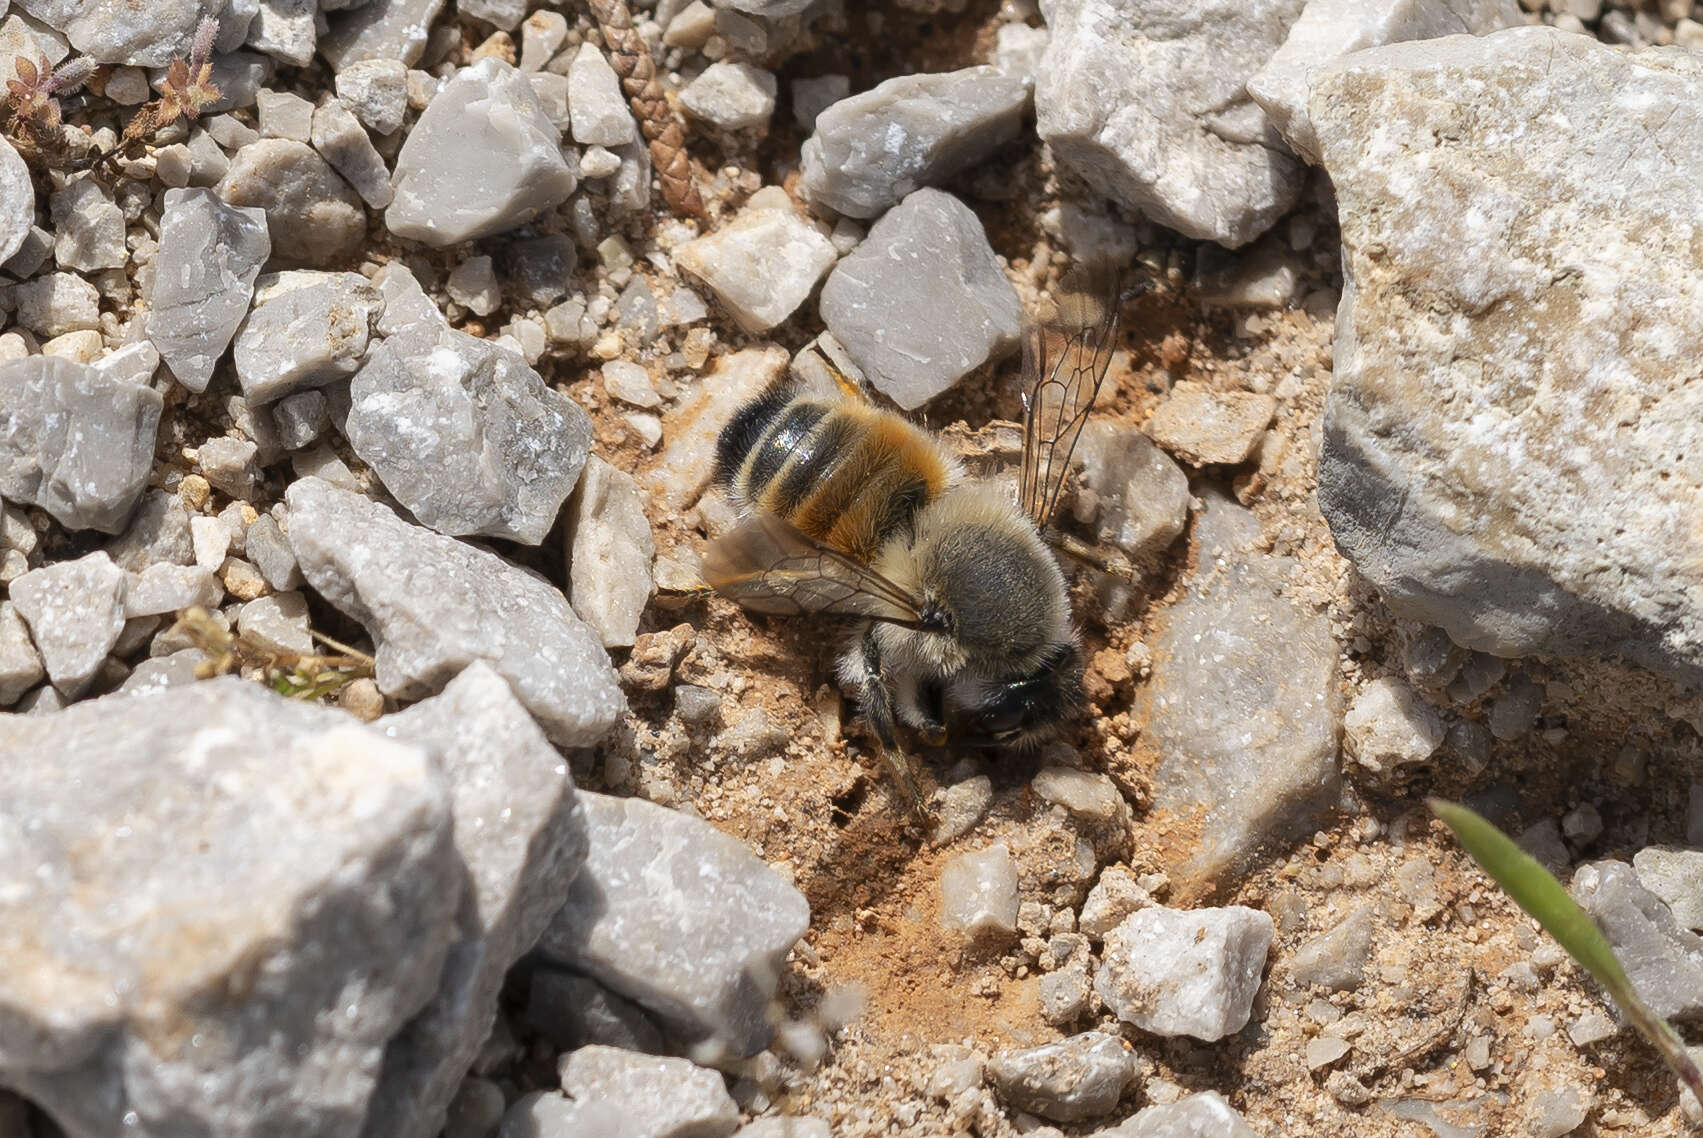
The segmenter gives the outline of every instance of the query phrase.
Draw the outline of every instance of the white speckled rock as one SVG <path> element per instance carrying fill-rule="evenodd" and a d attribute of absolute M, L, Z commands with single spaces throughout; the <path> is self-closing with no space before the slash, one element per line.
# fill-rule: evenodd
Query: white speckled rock
<path fill-rule="evenodd" d="M 31 233 L 34 221 L 35 192 L 27 165 L 9 141 L 0 140 L 0 263 L 9 260 L 17 253 Z"/>
<path fill-rule="evenodd" d="M 1377 0 L 1309 0 L 1281 47 L 1247 83 L 1248 94 L 1264 109 L 1291 147 L 1310 162 L 1318 162 L 1318 147 L 1306 111 L 1310 88 L 1309 74 L 1314 68 L 1355 51 L 1392 43 L 1429 39 L 1456 34 L 1480 35 L 1524 23 L 1515 0 Z"/>
<path fill-rule="evenodd" d="M 497 994 L 508 968 L 534 945 L 584 861 L 587 847 L 586 824 L 567 767 L 500 675 L 477 660 L 436 696 L 374 723 L 373 730 L 401 742 L 415 744 L 439 755 L 449 789 L 456 848 L 467 873 L 468 888 L 456 918 L 455 934 L 435 997 L 387 1046 L 383 1069 L 362 1133 L 363 1138 L 431 1138 L 442 1128 L 449 1103 L 490 1030 L 497 1011 Z"/>
<path fill-rule="evenodd" d="M 279 697 L 261 686 L 231 677 L 76 705 L 44 717 L 0 717 L 0 937 L 0 1002 L 7 1010 L 0 1079 L 45 1108 L 69 1134 L 176 1138 L 189 1132 L 251 1138 L 290 1133 L 356 1138 L 385 1043 L 430 997 L 442 967 L 461 886 L 443 777 L 425 750 L 389 741 L 339 711 Z M 64 755 L 77 755 L 76 778 L 67 779 Z"/>
<path fill-rule="evenodd" d="M 347 180 L 370 208 L 383 209 L 391 203 L 393 195 L 389 171 L 362 124 L 348 106 L 339 97 L 327 100 L 315 109 L 310 132 L 311 143 L 324 159 Z"/>
<path fill-rule="evenodd" d="M 546 956 L 594 978 L 653 1012 L 685 1040 L 717 1045 L 737 1055 L 750 1055 L 765 1046 L 770 1036 L 768 1004 L 786 954 L 808 926 L 809 912 L 805 898 L 742 844 L 698 819 L 641 800 L 582 793 L 590 829 L 590 858 L 539 946 Z"/>
<path fill-rule="evenodd" d="M 219 15 L 227 0 L 153 0 L 141 5 L 132 0 L 16 0 L 16 6 L 64 34 L 75 48 L 97 62 L 153 67 L 166 66 L 172 59 L 188 57 L 197 26 L 203 18 Z"/>
<path fill-rule="evenodd" d="M 1703 675 L 1703 572 L 1684 521 L 1703 509 L 1703 405 L 1686 363 L 1703 355 L 1703 280 L 1691 258 L 1672 255 L 1703 226 L 1703 201 L 1691 190 L 1703 175 L 1703 58 L 1687 51 L 1632 53 L 1552 29 L 1536 27 L 1386 46 L 1314 70 L 1308 113 L 1339 205 L 1346 276 L 1319 467 L 1318 501 L 1338 545 L 1398 615 L 1444 628 L 1458 645 L 1508 658 L 1535 653 L 1614 653 L 1695 684 Z"/>
<path fill-rule="evenodd" d="M 793 209 L 785 191 L 773 186 L 758 192 L 730 223 L 677 249 L 675 262 L 688 273 L 702 281 L 747 332 L 764 332 L 792 315 L 834 264 L 837 254 L 830 239 Z"/>
<path fill-rule="evenodd" d="M 1189 236 L 1237 247 L 1257 237 L 1294 204 L 1302 187 L 1302 164 L 1289 153 L 1263 110 L 1248 96 L 1244 84 L 1281 46 L 1302 8 L 1301 0 L 1043 0 L 1042 9 L 1051 37 L 1038 72 L 1035 96 L 1039 134 L 1061 162 L 1109 197 Z"/>
<path fill-rule="evenodd" d="M 1138 1112 L 1117 1127 L 1098 1132 L 1095 1138 L 1259 1138 L 1259 1134 L 1215 1091 L 1190 1095 L 1173 1103 L 1149 1106 Z"/>
<path fill-rule="evenodd" d="M 1135 1056 L 1115 1034 L 1088 1032 L 1031 1048 L 1010 1049 L 997 1053 L 987 1065 L 987 1077 L 1010 1106 L 1056 1122 L 1077 1122 L 1112 1112 L 1127 1086 L 1136 1079 L 1140 1066 Z"/>
<path fill-rule="evenodd" d="M 28 628 L 12 600 L 0 601 L 0 707 L 9 707 L 46 675 L 43 662 L 30 636 Z"/>
<path fill-rule="evenodd" d="M 567 75 L 572 132 L 574 140 L 580 144 L 614 147 L 634 142 L 639 138 L 638 127 L 620 87 L 618 77 L 602 52 L 594 43 L 581 44 L 571 63 Z"/>
<path fill-rule="evenodd" d="M 594 744 L 614 722 L 624 704 L 612 667 L 594 633 L 578 620 L 559 590 L 491 553 L 405 522 L 385 507 L 316 477 L 297 480 L 287 491 L 289 538 L 305 578 L 323 597 L 362 623 L 376 642 L 377 681 L 385 694 L 416 700 L 437 691 L 475 660 L 484 660 L 502 675 L 555 742 L 568 747 Z"/>
<path fill-rule="evenodd" d="M 369 59 L 396 59 L 410 67 L 421 59 L 433 23 L 444 7 L 446 0 L 367 0 L 350 11 L 331 17 L 329 32 L 319 39 L 318 50 L 337 72 L 352 64 Z M 322 2 L 322 9 L 330 7 Z"/>
<path fill-rule="evenodd" d="M 1386 771 L 1427 760 L 1443 742 L 1445 729 L 1441 716 L 1400 679 L 1383 677 L 1366 685 L 1346 712 L 1343 721 L 1345 749 L 1362 765 L 1374 771 Z"/>
<path fill-rule="evenodd" d="M 773 72 L 742 62 L 717 61 L 711 64 L 681 91 L 680 102 L 683 108 L 695 118 L 724 130 L 737 131 L 761 131 L 767 128 L 776 106 L 777 82 Z"/>
<path fill-rule="evenodd" d="M 257 281 L 256 303 L 236 333 L 233 356 L 237 377 L 245 397 L 255 404 L 269 403 L 306 388 L 324 385 L 354 374 L 365 358 L 371 333 L 383 304 L 378 289 L 357 272 L 325 273 L 302 271 L 270 275 Z"/>
<path fill-rule="evenodd" d="M 1275 929 L 1270 915 L 1242 906 L 1181 911 L 1154 905 L 1134 912 L 1105 937 L 1101 964 L 1095 975 L 1095 990 L 1120 1019 L 1161 1036 L 1187 1035 L 1211 1043 L 1241 1029 L 1248 1021 Z"/>
<path fill-rule="evenodd" d="M 719 1073 L 696 1065 L 685 1059 L 644 1055 L 613 1047 L 592 1045 L 573 1051 L 561 1060 L 561 1084 L 577 1108 L 604 1104 L 621 1112 L 624 1133 L 651 1138 L 725 1138 L 739 1127 L 739 1111 Z"/>
<path fill-rule="evenodd" d="M 439 248 L 516 228 L 565 200 L 577 186 L 576 174 L 562 155 L 559 135 L 525 74 L 496 58 L 487 58 L 460 71 L 435 95 L 410 132 L 395 163 L 394 198 L 384 217 L 393 234 Z M 466 176 L 475 169 L 481 173 L 476 180 Z"/>

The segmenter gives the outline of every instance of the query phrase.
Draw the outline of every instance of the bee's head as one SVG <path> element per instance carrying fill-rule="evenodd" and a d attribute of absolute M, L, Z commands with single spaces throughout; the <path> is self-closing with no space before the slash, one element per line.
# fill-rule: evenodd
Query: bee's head
<path fill-rule="evenodd" d="M 965 721 L 962 736 L 970 744 L 1031 750 L 1052 739 L 1083 703 L 1083 667 L 1080 649 L 1073 641 L 1051 644 L 1036 668 L 1022 675 L 996 681 L 982 680 L 969 681 L 969 690 L 962 693 Z"/>

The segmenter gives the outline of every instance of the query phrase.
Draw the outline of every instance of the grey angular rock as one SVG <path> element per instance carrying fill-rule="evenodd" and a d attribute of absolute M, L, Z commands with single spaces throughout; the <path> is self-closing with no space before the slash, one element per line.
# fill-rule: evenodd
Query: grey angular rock
<path fill-rule="evenodd" d="M 96 552 L 74 560 L 62 561 L 25 573 L 10 584 L 10 596 L 41 654 L 48 676 L 64 696 L 75 699 L 94 677 L 125 625 L 125 575 L 105 552 Z"/>
<path fill-rule="evenodd" d="M 1009 354 L 1020 343 L 1023 315 L 1021 303 L 992 250 L 977 216 L 952 195 L 931 189 L 916 190 L 877 221 L 864 241 L 836 266 L 823 287 L 819 305 L 824 322 L 872 384 L 907 411 L 946 391 L 971 370 Z"/>
<path fill-rule="evenodd" d="M 75 331 L 99 329 L 99 294 L 93 286 L 76 274 L 58 272 L 43 275 L 17 286 L 14 291 L 18 323 L 44 337 L 53 337 Z"/>
<path fill-rule="evenodd" d="M 227 0 L 156 0 L 140 5 L 131 0 L 17 0 L 17 7 L 64 34 L 78 51 L 98 62 L 151 67 L 165 66 L 176 58 L 188 58 L 197 26 L 202 19 L 219 15 Z"/>
<path fill-rule="evenodd" d="M 604 54 L 594 44 L 586 43 L 579 48 L 570 65 L 567 75 L 572 134 L 575 141 L 581 144 L 616 147 L 638 140 L 638 128 L 619 84 L 619 80 Z"/>
<path fill-rule="evenodd" d="M 595 1043 L 644 1053 L 661 1054 L 665 1048 L 662 1033 L 642 1008 L 607 989 L 589 977 L 542 966 L 531 971 L 525 1020 L 559 1051 L 569 1051 Z"/>
<path fill-rule="evenodd" d="M 395 59 L 410 67 L 421 59 L 433 23 L 444 8 L 445 0 L 369 0 L 357 7 L 332 19 L 327 33 L 320 37 L 317 49 L 338 73 L 352 64 L 371 59 Z"/>
<path fill-rule="evenodd" d="M 257 282 L 256 303 L 237 331 L 233 356 L 238 380 L 245 397 L 255 404 L 275 401 L 306 388 L 320 386 L 354 375 L 366 356 L 370 338 L 383 304 L 378 288 L 358 273 L 293 272 L 265 277 Z"/>
<path fill-rule="evenodd" d="M 544 956 L 586 974 L 657 1015 L 677 1035 L 748 1056 L 765 1046 L 771 1034 L 766 1010 L 786 954 L 808 926 L 809 912 L 805 898 L 740 843 L 699 820 L 641 800 L 583 793 L 591 836 L 589 861 L 539 945 Z"/>
<path fill-rule="evenodd" d="M 1393 677 L 1384 677 L 1368 683 L 1355 698 L 1343 718 L 1344 749 L 1362 765 L 1374 771 L 1389 771 L 1401 766 L 1422 763 L 1431 757 L 1443 743 L 1446 729 L 1441 716 L 1402 681 Z"/>
<path fill-rule="evenodd" d="M 338 97 L 366 127 L 381 136 L 393 134 L 403 123 L 407 107 L 407 65 L 399 59 L 376 58 L 358 61 L 338 70 L 335 80 L 335 89 Z"/>
<path fill-rule="evenodd" d="M 1076 1035 L 1042 1046 L 997 1052 L 986 1066 L 986 1075 L 1004 1101 L 1013 1107 L 1055 1122 L 1078 1122 L 1110 1113 L 1139 1072 L 1139 1063 L 1117 1035 L 1095 1031 Z"/>
<path fill-rule="evenodd" d="M 302 579 L 295 555 L 276 521 L 269 515 L 262 515 L 247 530 L 245 556 L 253 562 L 270 587 L 282 591 L 299 587 Z"/>
<path fill-rule="evenodd" d="M 124 267 L 129 259 L 125 241 L 125 218 L 109 191 L 91 176 L 69 181 L 50 198 L 50 216 L 55 235 L 55 260 L 62 269 L 85 272 Z"/>
<path fill-rule="evenodd" d="M 379 1082 L 368 1110 L 362 1138 L 432 1138 L 443 1126 L 447 1107 L 496 1019 L 498 993 L 508 968 L 535 944 L 585 860 L 588 832 L 567 767 L 500 675 L 478 660 L 461 672 L 439 695 L 374 723 L 374 731 L 437 753 L 448 785 L 456 848 L 468 876 L 453 939 L 434 999 L 388 1044 Z"/>
<path fill-rule="evenodd" d="M 727 131 L 765 131 L 776 106 L 778 84 L 772 72 L 748 63 L 722 60 L 714 62 L 680 91 L 680 105 L 693 118 Z"/>
<path fill-rule="evenodd" d="M 1145 430 L 1159 446 L 1195 465 L 1237 465 L 1249 459 L 1276 411 L 1276 400 L 1272 395 L 1241 391 L 1219 391 L 1197 381 L 1180 381 L 1148 420 Z"/>
<path fill-rule="evenodd" d="M 554 741 L 565 746 L 591 745 L 610 728 L 624 703 L 604 649 L 555 588 L 490 553 L 404 522 L 387 508 L 317 477 L 297 480 L 287 491 L 289 538 L 307 581 L 326 599 L 363 624 L 375 641 L 378 685 L 387 695 L 416 700 L 439 690 L 474 660 L 484 660 L 506 679 Z"/>
<path fill-rule="evenodd" d="M 259 0 L 256 16 L 250 23 L 245 44 L 255 50 L 297 67 L 311 65 L 317 40 L 316 17 L 319 8 L 318 0 Z"/>
<path fill-rule="evenodd" d="M 1238 905 L 1213 909 L 1179 910 L 1154 905 L 1134 912 L 1105 937 L 1102 961 L 1095 975 L 1095 990 L 1120 1019 L 1163 1037 L 1186 1035 L 1211 1043 L 1240 1030 L 1248 1021 L 1275 929 L 1269 914 Z"/>
<path fill-rule="evenodd" d="M 622 1133 L 637 1138 L 726 1138 L 739 1128 L 739 1110 L 717 1072 L 698 1066 L 685 1059 L 644 1055 L 608 1046 L 592 1045 L 567 1054 L 561 1065 L 562 1086 L 577 1104 L 592 1106 L 606 1104 L 623 1112 Z"/>
<path fill-rule="evenodd" d="M 68 529 L 121 532 L 145 489 L 164 398 L 154 389 L 111 377 L 89 366 L 58 357 L 32 356 L 0 364 L 0 389 L 8 394 L 0 404 L 0 494 L 12 501 L 40 506 Z"/>
<path fill-rule="evenodd" d="M 431 995 L 443 962 L 461 887 L 443 778 L 425 750 L 389 741 L 335 710 L 284 699 L 258 685 L 230 677 L 132 696 L 86 702 L 46 717 L 6 717 L 0 724 L 0 840 L 5 842 L 0 929 L 9 965 L 0 979 L 9 1025 L 0 1078 L 39 1104 L 70 1134 L 133 1134 L 154 1138 L 199 1133 L 245 1138 L 294 1132 L 354 1138 L 375 1080 L 383 1045 Z M 67 784 L 62 756 L 77 754 L 79 778 Z"/>
<path fill-rule="evenodd" d="M 161 489 L 145 493 L 122 534 L 106 545 L 106 551 L 120 568 L 133 572 L 140 572 L 157 561 L 188 566 L 193 560 L 192 538 L 188 515 L 177 496 Z"/>
<path fill-rule="evenodd" d="M 534 545 L 543 540 L 579 478 L 590 448 L 590 418 L 569 398 L 550 387 L 515 353 L 456 330 L 423 326 L 385 337 L 350 383 L 351 405 L 344 429 L 356 454 L 369 464 L 387 488 L 420 522 L 446 534 L 502 537 Z"/>
<path fill-rule="evenodd" d="M 1101 193 L 1191 237 L 1237 247 L 1260 235 L 1297 200 L 1303 183 L 1301 163 L 1289 153 L 1263 110 L 1247 95 L 1245 84 L 1281 46 L 1302 8 L 1302 0 L 1220 0 L 1184 6 L 1168 0 L 1045 0 L 1041 8 L 1050 34 L 1035 91 L 1038 133 L 1059 159 Z"/>
<path fill-rule="evenodd" d="M 287 451 L 301 450 L 318 440 L 330 425 L 329 403 L 319 390 L 309 389 L 280 398 L 270 409 L 280 444 Z"/>
<path fill-rule="evenodd" d="M 1291 963 L 1292 975 L 1297 984 L 1318 986 L 1335 991 L 1348 991 L 1358 988 L 1362 983 L 1376 928 L 1376 908 L 1369 903 L 1357 908 L 1330 930 L 1297 947 Z"/>
<path fill-rule="evenodd" d="M 675 253 L 676 265 L 703 282 L 747 332 L 763 332 L 789 317 L 807 298 L 838 257 L 830 239 L 793 209 L 789 197 L 778 187 L 769 187 L 756 193 L 728 225 L 681 246 Z"/>
<path fill-rule="evenodd" d="M 1668 905 L 1680 927 L 1703 933 L 1703 850 L 1648 847 L 1634 855 L 1633 864 L 1641 884 Z"/>
<path fill-rule="evenodd" d="M 236 500 L 246 500 L 252 496 L 259 479 L 259 472 L 257 462 L 258 446 L 252 441 L 227 437 L 222 437 L 209 440 L 198 448 L 198 464 L 203 474 L 214 489 Z"/>
<path fill-rule="evenodd" d="M 598 632 L 605 647 L 632 647 L 642 614 L 654 590 L 652 567 L 656 548 L 644 507 L 645 496 L 633 477 L 592 456 L 587 462 L 570 505 L 568 546 L 570 599 L 576 613 Z"/>
<path fill-rule="evenodd" d="M 1174 1103 L 1149 1106 L 1116 1127 L 1097 1132 L 1093 1138 L 1258 1138 L 1258 1133 L 1216 1091 L 1188 1095 Z"/>
<path fill-rule="evenodd" d="M 1259 104 L 1291 147 L 1310 162 L 1318 162 L 1318 146 L 1306 111 L 1310 73 L 1322 64 L 1356 51 L 1392 43 L 1430 39 L 1459 34 L 1479 35 L 1524 23 L 1516 0 L 1363 0 L 1309 0 L 1280 47 L 1247 82 L 1247 93 Z"/>
<path fill-rule="evenodd" d="M 395 163 L 394 198 L 385 215 L 386 225 L 395 235 L 439 247 L 514 229 L 564 201 L 577 186 L 576 174 L 562 156 L 559 134 L 524 73 L 493 57 L 460 70 L 433 98 L 408 135 Z M 469 181 L 468 170 L 481 170 L 481 178 Z"/>
<path fill-rule="evenodd" d="M 856 218 L 874 218 L 922 187 L 936 185 L 985 158 L 1020 132 L 1031 94 L 1023 81 L 985 65 L 946 73 L 904 75 L 886 81 L 871 90 L 834 103 L 815 117 L 815 132 L 803 145 L 801 155 L 803 193 L 811 202 Z"/>
<path fill-rule="evenodd" d="M 357 192 L 369 207 L 382 210 L 394 199 L 389 171 L 366 131 L 351 109 L 337 97 L 324 101 L 314 112 L 310 136 L 312 145 L 320 154 Z"/>
<path fill-rule="evenodd" d="M 1185 528 L 1191 495 L 1187 478 L 1182 469 L 1138 429 L 1110 422 L 1090 420 L 1080 437 L 1078 449 L 1082 464 L 1082 485 L 1093 492 L 1095 507 L 1094 523 L 1100 541 L 1117 547 L 1133 558 L 1150 558 L 1166 550 Z"/>
<path fill-rule="evenodd" d="M 1040 978 L 1038 997 L 1043 1016 L 1049 1024 L 1061 1028 L 1067 1028 L 1088 1012 L 1092 993 L 1090 980 L 1085 969 L 1077 964 L 1068 966 L 1046 974 Z"/>
<path fill-rule="evenodd" d="M 352 258 L 366 238 L 366 217 L 357 194 L 316 151 L 306 144 L 285 138 L 259 140 L 239 149 L 215 188 L 221 198 L 230 205 L 263 209 L 267 219 L 273 256 L 282 263 L 322 266 Z"/>
<path fill-rule="evenodd" d="M 940 919 L 944 927 L 960 931 L 972 938 L 1010 938 L 1016 934 L 1019 902 L 1019 881 L 1016 867 L 1007 844 L 999 841 L 980 850 L 968 851 L 955 855 L 942 867 L 940 881 L 942 900 Z"/>
<path fill-rule="evenodd" d="M 1506 657 L 1543 653 L 1614 653 L 1692 683 L 1703 676 L 1703 569 L 1686 558 L 1671 526 L 1693 508 L 1689 487 L 1703 480 L 1703 452 L 1691 445 L 1698 396 L 1672 363 L 1703 351 L 1703 305 L 1695 265 L 1670 253 L 1703 222 L 1703 205 L 1687 189 L 1699 176 L 1703 114 L 1691 96 L 1703 76 L 1703 60 L 1689 52 L 1631 53 L 1547 28 L 1515 28 L 1479 38 L 1457 37 L 1374 48 L 1313 71 L 1309 116 L 1339 203 L 1346 275 L 1320 461 L 1318 499 L 1338 545 L 1398 615 L 1440 626 L 1460 645 Z M 1629 99 L 1651 109 L 1650 121 L 1623 114 Z M 1474 89 L 1469 112 L 1458 93 Z"/>
<path fill-rule="evenodd" d="M 254 598 L 237 609 L 236 629 L 249 641 L 274 651 L 302 654 L 315 652 L 315 643 L 310 635 L 308 613 L 305 597 L 296 590 Z"/>
<path fill-rule="evenodd" d="M 1129 814 L 1129 807 L 1114 783 L 1106 774 L 1063 766 L 1046 766 L 1037 771 L 1031 782 L 1032 791 L 1044 801 L 1061 806 L 1071 815 L 1091 825 L 1105 825 Z"/>
<path fill-rule="evenodd" d="M 123 595 L 123 611 L 127 619 L 173 613 L 196 605 L 209 609 L 217 607 L 224 597 L 224 587 L 210 569 L 194 565 L 179 565 L 163 562 L 148 565 L 138 573 L 129 575 Z"/>
<path fill-rule="evenodd" d="M 0 262 L 10 261 L 20 250 L 33 231 L 35 199 L 34 187 L 27 165 L 9 141 L 0 140 Z"/>
<path fill-rule="evenodd" d="M 1084 934 L 1099 939 L 1116 927 L 1130 914 L 1155 903 L 1148 889 L 1144 888 L 1129 869 L 1119 864 L 1105 868 L 1084 902 L 1079 915 L 1078 928 Z"/>
<path fill-rule="evenodd" d="M 1582 865 L 1575 873 L 1570 888 L 1573 898 L 1598 924 L 1639 995 L 1656 1015 L 1677 1022 L 1703 1019 L 1703 938 L 1681 928 L 1666 905 L 1640 883 L 1633 866 L 1607 859 Z"/>
<path fill-rule="evenodd" d="M 31 639 L 28 628 L 12 600 L 0 601 L 0 707 L 8 707 L 15 703 L 22 695 L 42 680 L 46 674 L 42 659 Z"/>
<path fill-rule="evenodd" d="M 1153 794 L 1157 808 L 1199 820 L 1200 842 L 1183 863 L 1165 867 L 1182 889 L 1228 880 L 1266 841 L 1286 841 L 1310 832 L 1318 812 L 1335 801 L 1340 778 L 1337 754 L 1337 649 L 1327 616 L 1284 594 L 1294 561 L 1253 550 L 1260 530 L 1252 514 L 1223 497 L 1209 493 L 1195 527 L 1198 538 L 1197 571 L 1184 598 L 1163 614 L 1148 641 L 1153 656 L 1152 677 L 1138 692 L 1134 713 L 1147 722 L 1142 744 L 1158 752 Z"/>

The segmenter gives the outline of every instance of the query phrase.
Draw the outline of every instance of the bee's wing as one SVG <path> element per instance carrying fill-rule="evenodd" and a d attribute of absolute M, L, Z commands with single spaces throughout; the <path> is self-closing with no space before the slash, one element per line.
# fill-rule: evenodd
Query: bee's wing
<path fill-rule="evenodd" d="M 1053 514 L 1069 470 L 1074 448 L 1106 375 L 1116 340 L 1119 295 L 1114 285 L 1101 298 L 1086 293 L 1070 298 L 1079 302 L 1079 313 L 1064 315 L 1058 324 L 1037 324 L 1027 329 L 1024 347 L 1024 441 L 1021 476 L 1021 507 L 1039 529 L 1045 530 Z"/>
<path fill-rule="evenodd" d="M 711 542 L 704 557 L 703 578 L 710 586 L 749 609 L 760 612 L 795 615 L 809 613 L 864 617 L 911 627 L 923 627 L 919 604 L 908 592 L 858 560 L 815 539 L 770 513 L 747 517 L 732 530 Z"/>

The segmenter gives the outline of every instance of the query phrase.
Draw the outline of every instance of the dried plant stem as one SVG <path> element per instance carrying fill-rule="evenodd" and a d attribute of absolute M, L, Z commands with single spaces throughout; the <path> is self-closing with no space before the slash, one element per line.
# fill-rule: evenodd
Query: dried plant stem
<path fill-rule="evenodd" d="M 647 142 L 661 185 L 664 199 L 677 215 L 703 217 L 704 204 L 692 177 L 683 124 L 670 103 L 656 75 L 654 62 L 648 46 L 634 28 L 626 0 L 588 0 L 589 7 L 600 28 L 612 62 Z"/>

